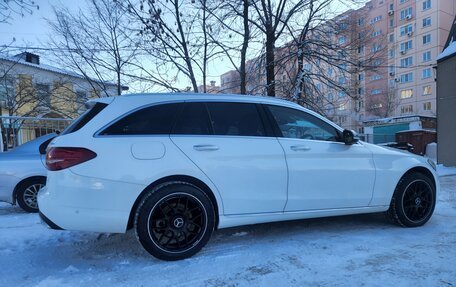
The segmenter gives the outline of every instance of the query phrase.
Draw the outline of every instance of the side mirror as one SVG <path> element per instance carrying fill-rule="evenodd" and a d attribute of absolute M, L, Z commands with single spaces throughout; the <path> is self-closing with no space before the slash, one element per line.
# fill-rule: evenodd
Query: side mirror
<path fill-rule="evenodd" d="M 357 133 L 352 130 L 349 130 L 345 129 L 342 134 L 343 142 L 347 145 L 351 145 L 356 143 L 360 140 L 359 139 L 356 134 Z"/>

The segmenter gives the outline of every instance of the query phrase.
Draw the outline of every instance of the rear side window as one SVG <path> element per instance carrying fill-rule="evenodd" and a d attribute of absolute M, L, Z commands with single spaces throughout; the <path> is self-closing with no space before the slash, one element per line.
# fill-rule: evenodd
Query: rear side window
<path fill-rule="evenodd" d="M 108 105 L 109 104 L 101 103 L 97 103 L 94 105 L 86 111 L 70 125 L 62 132 L 62 135 L 69 134 L 75 132 L 83 127 L 90 121 Z"/>
<path fill-rule="evenodd" d="M 141 109 L 130 114 L 124 117 L 110 126 L 100 133 L 102 135 L 146 135 L 169 134 L 176 117 L 183 104 L 179 103 L 168 104 L 156 105 Z"/>
<path fill-rule="evenodd" d="M 212 134 L 208 113 L 205 104 L 201 102 L 197 102 L 193 103 L 186 103 L 184 108 L 176 122 L 172 132 L 174 134 L 200 135 L 208 135 Z"/>
<path fill-rule="evenodd" d="M 256 105 L 249 103 L 233 103 L 211 102 L 206 104 L 209 112 L 214 134 L 215 135 L 253 136 L 265 136 L 266 134 L 265 129 Z"/>

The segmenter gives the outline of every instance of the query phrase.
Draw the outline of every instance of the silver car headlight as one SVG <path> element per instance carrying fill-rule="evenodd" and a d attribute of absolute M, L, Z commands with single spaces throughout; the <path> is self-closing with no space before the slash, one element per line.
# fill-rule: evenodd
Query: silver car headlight
<path fill-rule="evenodd" d="M 431 166 L 434 170 L 435 172 L 436 170 L 436 164 L 433 160 L 429 159 L 427 159 L 427 161 Z"/>

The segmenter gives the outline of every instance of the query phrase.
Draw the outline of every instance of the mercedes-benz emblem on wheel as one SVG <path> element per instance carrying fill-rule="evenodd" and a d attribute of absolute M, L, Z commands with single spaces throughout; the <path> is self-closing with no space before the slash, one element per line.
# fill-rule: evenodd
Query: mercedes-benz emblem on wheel
<path fill-rule="evenodd" d="M 174 227 L 179 228 L 180 228 L 184 225 L 184 221 L 183 218 L 179 217 L 178 217 L 176 218 L 175 218 L 173 222 L 174 226 Z"/>

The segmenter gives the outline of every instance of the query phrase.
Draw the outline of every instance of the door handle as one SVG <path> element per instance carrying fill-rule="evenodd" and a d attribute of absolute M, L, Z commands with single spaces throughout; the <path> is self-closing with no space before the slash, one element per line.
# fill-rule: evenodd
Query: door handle
<path fill-rule="evenodd" d="M 294 151 L 306 151 L 310 150 L 310 147 L 303 145 L 292 145 L 294 146 L 290 146 L 290 149 Z"/>
<path fill-rule="evenodd" d="M 195 145 L 193 146 L 194 150 L 199 151 L 215 151 L 219 149 L 220 148 L 214 145 L 206 144 L 201 144 L 199 145 Z"/>

